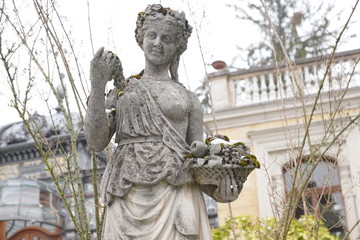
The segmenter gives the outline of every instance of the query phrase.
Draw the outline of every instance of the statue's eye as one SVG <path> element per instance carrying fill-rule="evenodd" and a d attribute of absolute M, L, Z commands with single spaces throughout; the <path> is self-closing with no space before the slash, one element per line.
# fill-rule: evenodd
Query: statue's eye
<path fill-rule="evenodd" d="M 153 32 L 148 32 L 147 34 L 146 32 L 146 37 L 153 40 L 154 39 L 156 39 L 156 34 Z"/>
<path fill-rule="evenodd" d="M 166 35 L 162 37 L 162 41 L 165 43 L 169 43 L 172 42 L 173 39 L 172 38 L 170 35 Z"/>

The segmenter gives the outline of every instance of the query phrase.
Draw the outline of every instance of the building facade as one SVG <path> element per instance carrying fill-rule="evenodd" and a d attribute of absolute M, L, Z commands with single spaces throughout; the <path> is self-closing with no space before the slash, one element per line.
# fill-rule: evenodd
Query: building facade
<path fill-rule="evenodd" d="M 206 114 L 204 118 L 204 127 L 210 135 L 220 134 L 227 135 L 230 139 L 242 141 L 250 147 L 260 162 L 262 167 L 250 174 L 238 199 L 231 204 L 233 215 L 249 215 L 253 217 L 276 217 L 282 212 L 281 206 L 285 206 L 293 183 L 297 184 L 297 180 L 293 181 L 294 168 L 298 165 L 309 178 L 309 183 L 304 192 L 307 206 L 314 215 L 325 204 L 329 205 L 324 221 L 334 234 L 343 234 L 355 226 L 350 236 L 354 240 L 360 233 L 360 227 L 357 223 L 360 218 L 360 131 L 359 124 L 360 102 L 360 49 L 336 53 L 330 65 L 328 56 L 314 58 L 298 59 L 293 66 L 273 65 L 243 70 L 232 71 L 223 69 L 208 75 L 212 100 L 213 114 Z M 218 218 L 220 226 L 230 216 L 228 204 L 218 204 Z M 319 164 L 312 172 L 308 171 L 309 162 L 315 158 L 319 160 Z M 299 205 L 296 211 L 296 218 L 304 213 L 304 206 Z"/>

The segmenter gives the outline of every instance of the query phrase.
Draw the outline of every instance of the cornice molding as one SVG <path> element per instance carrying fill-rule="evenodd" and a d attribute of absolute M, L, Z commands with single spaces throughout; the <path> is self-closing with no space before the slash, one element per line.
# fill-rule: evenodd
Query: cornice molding
<path fill-rule="evenodd" d="M 35 146 L 33 141 L 29 141 L 25 142 L 17 143 L 0 147 L 0 164 L 4 164 L 13 163 L 24 161 L 33 160 L 41 158 L 40 154 Z M 65 148 L 69 145 L 70 135 L 60 135 L 58 136 L 53 136 L 47 139 L 49 143 L 56 143 L 60 142 Z M 83 132 L 79 134 L 77 142 L 78 146 L 81 145 L 86 146 L 86 141 Z"/>
<path fill-rule="evenodd" d="M 293 98 L 291 99 L 277 100 L 265 102 L 259 104 L 249 105 L 217 111 L 215 111 L 215 116 L 218 130 L 222 130 L 231 128 L 242 127 L 256 124 L 260 124 L 272 122 L 282 121 L 285 119 L 297 119 L 302 117 L 301 103 L 299 98 Z M 360 87 L 355 87 L 347 90 L 347 92 L 343 100 L 341 107 L 345 107 L 350 110 L 360 108 Z M 204 122 L 205 128 L 211 131 L 215 131 L 215 126 L 212 114 L 206 114 L 204 117 Z M 330 99 L 330 94 L 336 94 L 338 91 L 337 92 L 323 93 L 320 100 L 324 109 L 330 108 L 329 100 Z M 310 95 L 305 98 L 305 107 L 307 112 L 309 113 L 312 107 L 314 95 Z M 321 114 L 320 112 L 315 114 Z"/>

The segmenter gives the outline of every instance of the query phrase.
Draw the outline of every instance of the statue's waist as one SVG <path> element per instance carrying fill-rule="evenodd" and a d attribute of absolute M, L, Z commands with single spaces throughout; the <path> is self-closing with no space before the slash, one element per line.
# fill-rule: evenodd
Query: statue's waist
<path fill-rule="evenodd" d="M 158 142 L 162 142 L 163 140 L 163 136 L 144 136 L 140 137 L 134 137 L 122 139 L 119 141 L 118 146 L 120 146 L 135 143 L 143 143 Z"/>

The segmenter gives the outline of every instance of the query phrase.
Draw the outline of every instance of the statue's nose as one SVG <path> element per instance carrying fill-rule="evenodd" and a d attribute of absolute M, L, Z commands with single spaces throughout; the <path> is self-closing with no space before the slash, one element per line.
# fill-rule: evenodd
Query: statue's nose
<path fill-rule="evenodd" d="M 155 46 L 160 47 L 162 43 L 161 42 L 161 37 L 159 36 L 157 36 L 153 44 L 153 46 Z"/>

